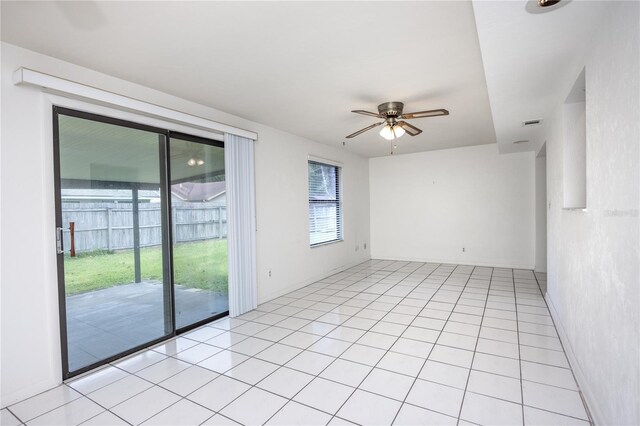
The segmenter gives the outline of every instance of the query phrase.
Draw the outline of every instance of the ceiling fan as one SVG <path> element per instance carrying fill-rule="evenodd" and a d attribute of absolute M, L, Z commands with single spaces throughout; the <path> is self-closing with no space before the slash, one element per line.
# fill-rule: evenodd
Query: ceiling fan
<path fill-rule="evenodd" d="M 352 138 L 381 125 L 386 124 L 380 132 L 381 136 L 388 140 L 393 140 L 398 138 L 406 133 L 414 137 L 423 131 L 403 120 L 449 115 L 449 111 L 445 109 L 439 109 L 409 113 L 403 113 L 403 102 L 394 101 L 383 103 L 378 106 L 378 113 L 361 110 L 352 110 L 351 112 L 383 119 L 383 121 L 373 124 L 349 135 L 345 138 Z"/>

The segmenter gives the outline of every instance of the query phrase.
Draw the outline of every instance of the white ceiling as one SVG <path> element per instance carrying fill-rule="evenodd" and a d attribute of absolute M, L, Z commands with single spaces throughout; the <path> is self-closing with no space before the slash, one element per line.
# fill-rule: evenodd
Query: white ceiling
<path fill-rule="evenodd" d="M 548 13 L 529 13 L 526 9 L 536 8 L 531 1 L 476 1 L 369 2 L 2 2 L 2 40 L 278 128 L 322 143 L 341 146 L 368 157 L 388 155 L 390 146 L 375 129 L 348 141 L 344 136 L 375 122 L 375 118 L 350 113 L 351 108 L 375 111 L 380 102 L 396 100 L 405 102 L 405 112 L 446 107 L 451 116 L 411 120 L 425 132 L 415 137 L 405 136 L 399 141 L 397 154 L 498 142 L 499 152 L 538 151 L 545 141 L 541 139 L 555 106 L 581 72 L 580 62 L 600 19 L 617 2 L 576 0 Z M 544 119 L 538 128 L 522 128 L 522 120 Z M 513 145 L 518 139 L 530 142 Z"/>
<path fill-rule="evenodd" d="M 526 11 L 527 1 L 488 1 L 474 0 L 473 5 L 497 141 L 500 153 L 539 150 L 545 142 L 543 138 L 555 107 L 567 97 L 574 82 L 580 75 L 582 61 L 600 20 L 606 16 L 607 9 L 615 7 L 616 1 L 597 1 L 573 0 L 563 6 L 545 13 L 530 13 Z M 523 129 L 522 122 L 531 119 L 543 119 L 541 126 Z M 512 144 L 520 140 L 529 140 L 528 143 Z"/>
<path fill-rule="evenodd" d="M 415 137 L 404 136 L 399 142 L 397 154 L 489 143 L 496 141 L 471 2 L 99 2 L 10 2 L 2 1 L 2 40 L 17 45 L 172 94 L 327 144 L 342 146 L 344 136 L 375 122 L 375 118 L 349 113 L 353 109 L 375 110 L 378 103 L 395 100 L 405 102 L 405 112 L 446 107 L 451 116 L 411 120 L 425 132 Z M 373 130 L 347 142 L 346 148 L 365 156 L 389 155 L 389 144 Z"/>

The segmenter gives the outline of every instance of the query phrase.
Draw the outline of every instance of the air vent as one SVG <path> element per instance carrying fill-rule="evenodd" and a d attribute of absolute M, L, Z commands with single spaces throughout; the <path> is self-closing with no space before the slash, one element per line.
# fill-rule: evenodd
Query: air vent
<path fill-rule="evenodd" d="M 535 119 L 531 120 L 527 120 L 522 123 L 523 128 L 524 127 L 528 127 L 537 126 L 541 124 L 542 123 L 542 119 Z"/>
<path fill-rule="evenodd" d="M 513 144 L 520 144 L 529 142 L 529 140 L 516 140 L 518 141 L 514 141 Z"/>

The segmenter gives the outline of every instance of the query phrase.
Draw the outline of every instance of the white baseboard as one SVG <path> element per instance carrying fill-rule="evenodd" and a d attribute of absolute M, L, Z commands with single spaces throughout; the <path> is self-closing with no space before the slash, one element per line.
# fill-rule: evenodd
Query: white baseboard
<path fill-rule="evenodd" d="M 602 425 L 606 424 L 602 415 L 602 411 L 598 407 L 598 401 L 590 387 L 585 374 L 581 368 L 564 327 L 561 321 L 558 313 L 547 291 L 544 296 L 557 331 L 570 365 L 572 369 L 580 391 L 587 407 L 592 421 L 595 425 Z"/>
<path fill-rule="evenodd" d="M 476 266 L 491 267 L 505 268 L 518 269 L 533 270 L 534 266 L 531 264 L 509 263 L 493 262 L 479 261 L 471 259 L 459 260 L 461 259 L 428 259 L 417 257 L 400 257 L 380 255 L 372 255 L 371 259 L 418 262 L 452 264 Z"/>

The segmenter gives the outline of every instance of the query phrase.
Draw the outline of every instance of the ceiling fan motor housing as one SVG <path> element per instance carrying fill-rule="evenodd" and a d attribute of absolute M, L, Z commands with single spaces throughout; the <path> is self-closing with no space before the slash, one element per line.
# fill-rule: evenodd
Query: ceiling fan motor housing
<path fill-rule="evenodd" d="M 395 101 L 390 102 L 381 103 L 378 107 L 378 112 L 382 115 L 395 118 L 401 115 L 403 110 L 404 104 L 401 102 Z"/>

